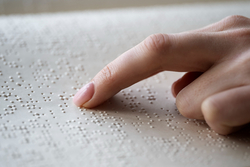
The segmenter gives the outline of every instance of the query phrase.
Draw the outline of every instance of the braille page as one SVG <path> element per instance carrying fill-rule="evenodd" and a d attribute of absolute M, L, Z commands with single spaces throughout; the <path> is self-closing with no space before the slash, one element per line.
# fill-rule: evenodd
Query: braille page
<path fill-rule="evenodd" d="M 74 94 L 108 63 L 125 51 L 134 46 L 151 34 L 156 33 L 175 33 L 202 27 L 233 14 L 239 14 L 250 17 L 249 2 L 201 4 L 192 5 L 170 6 L 94 11 L 48 14 L 5 16 L 0 16 L 0 167 L 7 167 L 139 167 L 166 166 L 177 167 L 181 166 L 200 167 L 221 167 L 250 166 L 250 132 L 248 128 L 229 136 L 220 136 L 210 129 L 204 121 L 186 118 L 181 115 L 175 105 L 175 100 L 170 93 L 171 84 L 184 74 L 173 72 L 163 72 L 123 90 L 103 104 L 93 109 L 77 108 L 72 101 Z"/>

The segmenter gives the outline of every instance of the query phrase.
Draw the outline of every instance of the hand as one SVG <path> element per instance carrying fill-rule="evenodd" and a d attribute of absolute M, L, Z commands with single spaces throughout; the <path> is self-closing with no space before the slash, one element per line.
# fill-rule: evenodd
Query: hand
<path fill-rule="evenodd" d="M 250 122 L 250 19 L 242 16 L 230 16 L 216 23 L 201 29 L 177 34 L 156 34 L 150 36 L 136 46 L 124 53 L 105 67 L 94 77 L 92 81 L 80 90 L 74 97 L 74 103 L 78 106 L 82 106 L 88 108 L 94 107 L 102 103 L 123 89 L 139 81 L 163 71 L 169 71 L 188 72 L 172 85 L 172 92 L 176 99 L 176 104 L 178 109 L 182 115 L 189 118 L 204 119 L 210 127 L 220 134 L 229 134 Z"/>

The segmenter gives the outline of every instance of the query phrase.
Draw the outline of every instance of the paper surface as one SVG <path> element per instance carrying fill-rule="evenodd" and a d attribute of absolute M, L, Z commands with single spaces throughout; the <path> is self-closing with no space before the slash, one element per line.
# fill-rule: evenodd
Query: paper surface
<path fill-rule="evenodd" d="M 248 166 L 250 162 L 250 133 L 249 128 L 230 136 L 221 136 L 212 131 L 205 122 L 186 118 L 180 115 L 175 105 L 175 101 L 170 92 L 171 83 L 180 77 L 183 73 L 164 72 L 146 80 L 140 82 L 122 91 L 102 105 L 94 109 L 77 108 L 72 102 L 73 95 L 99 71 L 108 63 L 125 51 L 137 44 L 149 35 L 155 33 L 174 33 L 199 28 L 233 14 L 240 14 L 250 17 L 249 2 L 227 3 L 156 7 L 141 9 L 130 9 L 103 11 L 48 14 L 17 16 L 0 16 L 0 167 L 66 167 L 70 166 L 79 167 L 102 167 L 159 166 L 198 166 L 224 166 L 228 167 L 241 166 Z"/>

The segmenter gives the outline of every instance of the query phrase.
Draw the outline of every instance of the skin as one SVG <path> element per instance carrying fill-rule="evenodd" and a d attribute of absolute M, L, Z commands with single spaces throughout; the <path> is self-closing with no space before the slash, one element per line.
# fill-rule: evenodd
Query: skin
<path fill-rule="evenodd" d="M 242 16 L 230 16 L 218 22 L 201 29 L 175 34 L 155 34 L 150 36 L 136 46 L 124 53 L 105 67 L 93 78 L 94 88 L 94 93 L 91 99 L 80 106 L 87 108 L 92 108 L 102 103 L 123 89 L 139 81 L 163 71 L 170 71 L 187 72 L 184 76 L 172 84 L 172 92 L 176 100 L 176 105 L 181 114 L 186 117 L 205 120 L 210 127 L 219 134 L 227 135 L 239 129 L 250 122 L 250 19 Z"/>

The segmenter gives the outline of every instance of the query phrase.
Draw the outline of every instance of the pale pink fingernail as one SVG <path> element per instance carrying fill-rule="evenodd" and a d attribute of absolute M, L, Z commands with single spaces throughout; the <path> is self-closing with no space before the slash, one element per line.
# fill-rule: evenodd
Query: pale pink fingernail
<path fill-rule="evenodd" d="M 73 102 L 74 102 L 76 106 L 80 107 L 81 106 L 85 103 L 91 99 L 94 93 L 94 84 L 95 83 L 91 82 L 89 83 L 84 86 L 78 91 L 74 97 Z"/>

